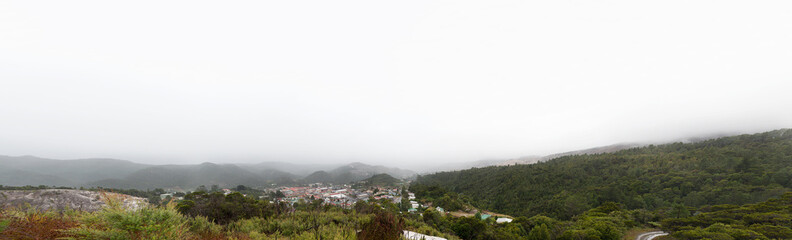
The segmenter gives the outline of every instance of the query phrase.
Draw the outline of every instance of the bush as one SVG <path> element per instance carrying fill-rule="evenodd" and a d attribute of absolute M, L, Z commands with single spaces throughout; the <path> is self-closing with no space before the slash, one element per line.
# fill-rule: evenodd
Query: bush
<path fill-rule="evenodd" d="M 71 236 L 63 230 L 78 226 L 77 222 L 69 217 L 61 214 L 57 214 L 53 212 L 47 212 L 29 211 L 27 212 L 19 212 L 19 216 L 9 216 L 4 214 L 0 214 L 0 239 L 18 240 L 31 239 L 56 239 Z"/>
<path fill-rule="evenodd" d="M 233 193 L 226 195 L 219 192 L 210 193 L 200 192 L 196 192 L 185 195 L 184 200 L 178 203 L 176 207 L 180 213 L 193 217 L 203 216 L 213 222 L 220 224 L 227 224 L 240 219 L 247 219 L 255 217 L 265 217 L 270 216 L 279 211 L 276 209 L 279 205 L 271 205 L 266 202 L 243 196 L 241 193 Z"/>
<path fill-rule="evenodd" d="M 174 208 L 144 208 L 134 211 L 125 211 L 122 209 L 105 209 L 101 211 L 93 213 L 86 213 L 81 220 L 84 224 L 77 228 L 67 230 L 67 232 L 76 237 L 71 239 L 197 239 L 196 235 L 190 232 L 189 219 L 181 215 Z"/>
<path fill-rule="evenodd" d="M 769 225 L 756 224 L 749 227 L 750 230 L 754 231 L 772 239 L 792 239 L 792 229 L 788 228 L 788 227 Z"/>
<path fill-rule="evenodd" d="M 402 235 L 405 222 L 389 212 L 381 211 L 376 213 L 373 220 L 366 224 L 358 235 L 358 239 L 365 240 L 394 240 L 399 239 Z"/>

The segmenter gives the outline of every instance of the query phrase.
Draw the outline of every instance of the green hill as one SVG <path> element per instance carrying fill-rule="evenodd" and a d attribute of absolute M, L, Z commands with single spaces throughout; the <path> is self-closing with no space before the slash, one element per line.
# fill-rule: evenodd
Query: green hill
<path fill-rule="evenodd" d="M 656 209 L 670 206 L 675 203 L 693 206 L 724 204 L 741 204 L 759 202 L 778 196 L 792 188 L 792 130 L 784 129 L 758 134 L 734 136 L 687 144 L 676 143 L 628 149 L 612 153 L 565 156 L 537 164 L 479 168 L 421 176 L 410 186 L 413 192 L 430 200 L 460 194 L 462 199 L 478 207 L 516 216 L 531 216 L 539 214 L 566 219 L 606 202 L 618 202 L 631 209 Z"/>
<path fill-rule="evenodd" d="M 58 160 L 41 158 L 30 156 L 20 156 L 16 157 L 6 156 L 0 156 L 0 184 L 9 185 L 46 185 L 69 186 L 79 186 L 83 183 L 88 182 L 111 178 L 117 178 L 121 176 L 126 176 L 136 171 L 152 166 L 150 165 L 134 163 L 129 161 L 113 159 L 102 159 L 98 158 L 94 159 Z"/>
<path fill-rule="evenodd" d="M 320 182 L 325 183 L 334 183 L 343 184 L 355 182 L 367 179 L 377 175 L 384 174 L 401 178 L 406 178 L 416 175 L 413 171 L 403 169 L 380 166 L 369 165 L 356 162 L 350 164 L 344 165 L 336 168 L 330 171 L 317 171 L 305 177 L 302 181 L 304 183 L 316 183 Z"/>
<path fill-rule="evenodd" d="M 240 185 L 253 186 L 263 185 L 266 182 L 262 177 L 231 164 L 223 164 L 203 163 L 198 165 L 167 165 L 151 167 L 137 171 L 122 179 L 110 179 L 89 183 L 88 186 L 96 186 L 116 188 L 134 188 L 138 189 L 180 187 L 192 188 L 202 185 L 208 186 L 213 185 L 218 185 L 222 187 L 227 187 Z"/>
<path fill-rule="evenodd" d="M 324 182 L 329 183 L 347 183 L 361 180 L 380 173 L 387 173 L 391 175 L 404 177 L 415 175 L 412 171 L 401 169 L 355 163 L 340 165 L 316 164 L 312 165 L 275 162 L 264 162 L 257 164 L 217 164 L 211 163 L 180 165 L 149 165 L 123 160 L 97 158 L 93 159 L 61 160 L 47 159 L 30 156 L 0 156 L 0 185 L 13 186 L 36 185 L 79 187 L 93 187 L 146 189 L 180 187 L 189 189 L 202 185 L 208 186 L 233 187 L 240 185 L 261 187 L 273 184 L 287 184 Z M 311 175 L 301 179 L 306 171 L 327 168 L 327 171 L 318 171 Z"/>
<path fill-rule="evenodd" d="M 362 185 L 369 186 L 395 186 L 397 185 L 402 181 L 398 179 L 391 176 L 387 174 L 383 173 L 384 174 L 377 174 L 369 178 L 360 181 L 358 182 Z"/>
<path fill-rule="evenodd" d="M 317 171 L 305 177 L 302 181 L 308 183 L 320 183 L 333 182 L 333 178 L 328 172 L 324 171 Z"/>

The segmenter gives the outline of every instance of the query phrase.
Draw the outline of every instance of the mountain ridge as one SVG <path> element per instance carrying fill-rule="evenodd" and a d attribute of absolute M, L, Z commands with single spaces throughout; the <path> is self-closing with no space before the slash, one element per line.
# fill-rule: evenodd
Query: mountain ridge
<path fill-rule="evenodd" d="M 199 164 L 180 164 L 153 165 L 136 163 L 131 161 L 106 158 L 63 160 L 50 159 L 31 156 L 8 156 L 0 155 L 0 185 L 46 185 L 50 186 L 128 188 L 141 189 L 166 188 L 192 188 L 202 185 L 208 186 L 235 187 L 240 185 L 264 187 L 273 184 L 289 184 L 304 182 L 303 179 L 311 174 L 309 170 L 319 170 L 333 173 L 334 177 L 323 181 L 329 183 L 344 183 L 363 179 L 379 173 L 389 173 L 405 178 L 416 174 L 410 170 L 371 165 L 355 162 L 347 164 L 307 165 L 277 162 L 265 162 L 254 164 L 235 164 L 225 163 L 221 164 L 206 162 Z"/>

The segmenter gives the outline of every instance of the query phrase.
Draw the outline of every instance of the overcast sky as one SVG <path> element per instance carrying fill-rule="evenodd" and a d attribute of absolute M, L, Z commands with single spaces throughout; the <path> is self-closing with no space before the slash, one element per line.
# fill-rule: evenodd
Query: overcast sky
<path fill-rule="evenodd" d="M 400 166 L 548 154 L 624 142 L 666 141 L 714 133 L 750 133 L 792 126 L 792 1 L 431 1 L 0 1 L 0 155 L 33 155 L 60 159 L 108 157 L 147 163 L 170 163 L 284 161 L 307 163 L 339 163 L 353 161 Z"/>

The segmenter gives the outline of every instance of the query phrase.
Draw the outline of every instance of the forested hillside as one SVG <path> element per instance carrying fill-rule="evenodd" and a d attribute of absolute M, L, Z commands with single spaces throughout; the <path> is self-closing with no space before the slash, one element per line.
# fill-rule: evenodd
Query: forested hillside
<path fill-rule="evenodd" d="M 670 232 L 678 239 L 792 239 L 792 200 L 792 193 L 786 193 L 779 198 L 775 198 L 761 203 L 740 206 L 729 204 L 703 207 L 697 210 L 693 216 L 679 217 L 674 217 L 663 220 L 663 229 Z"/>
<path fill-rule="evenodd" d="M 676 143 L 628 149 L 612 153 L 566 156 L 536 164 L 479 168 L 460 171 L 438 173 L 419 177 L 410 187 L 419 196 L 429 200 L 454 198 L 467 201 L 477 207 L 511 215 L 528 217 L 540 214 L 562 219 L 567 219 L 606 202 L 622 203 L 627 209 L 646 209 L 651 210 L 668 207 L 674 204 L 696 207 L 705 205 L 754 203 L 777 197 L 792 188 L 792 130 L 785 129 L 758 134 L 734 136 L 687 144 Z M 462 197 L 453 197 L 456 192 Z"/>
<path fill-rule="evenodd" d="M 398 186 L 402 181 L 387 174 L 383 173 L 384 174 L 377 174 L 369 178 L 360 181 L 355 184 L 357 186 L 366 186 L 370 187 L 375 186 L 392 186 L 390 187 Z"/>

